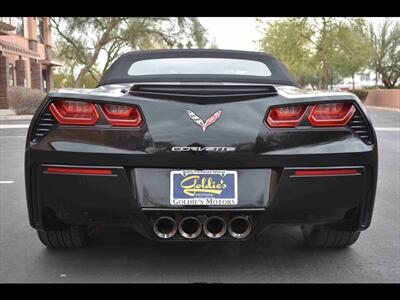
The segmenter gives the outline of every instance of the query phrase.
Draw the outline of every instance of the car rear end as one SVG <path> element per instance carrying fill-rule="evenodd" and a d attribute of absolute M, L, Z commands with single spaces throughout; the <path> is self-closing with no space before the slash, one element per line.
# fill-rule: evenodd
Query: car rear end
<path fill-rule="evenodd" d="M 107 225 L 130 227 L 148 238 L 163 241 L 245 240 L 260 233 L 272 224 L 328 224 L 339 230 L 359 232 L 370 225 L 376 187 L 377 169 L 377 145 L 373 127 L 361 103 L 354 95 L 345 93 L 325 94 L 299 94 L 296 89 L 254 84 L 201 84 L 153 84 L 109 85 L 89 91 L 59 91 L 50 93 L 33 118 L 28 134 L 26 148 L 26 186 L 30 224 L 39 231 L 53 230 L 71 224 L 82 226 Z M 220 117 L 205 130 L 190 117 L 189 110 L 204 122 L 216 112 L 221 111 Z"/>

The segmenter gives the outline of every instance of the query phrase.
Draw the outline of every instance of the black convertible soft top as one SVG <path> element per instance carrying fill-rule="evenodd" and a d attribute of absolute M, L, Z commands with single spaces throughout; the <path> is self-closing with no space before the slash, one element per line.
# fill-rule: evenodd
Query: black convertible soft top
<path fill-rule="evenodd" d="M 254 83 L 277 84 L 297 86 L 296 82 L 287 69 L 281 62 L 270 54 L 259 52 L 213 49 L 170 49 L 166 50 L 135 51 L 124 54 L 117 59 L 106 72 L 97 86 L 110 84 L 121 83 L 150 82 L 235 82 Z M 271 72 L 270 76 L 229 75 L 203 74 L 143 75 L 132 76 L 128 74 L 128 70 L 133 63 L 138 61 L 150 59 L 158 59 L 161 58 L 221 58 L 242 59 L 262 62 L 268 67 Z"/>

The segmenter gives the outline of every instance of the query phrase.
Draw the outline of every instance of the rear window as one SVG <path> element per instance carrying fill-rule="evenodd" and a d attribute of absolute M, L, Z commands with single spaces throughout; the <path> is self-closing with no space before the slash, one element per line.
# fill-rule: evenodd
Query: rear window
<path fill-rule="evenodd" d="M 151 75 L 187 74 L 230 75 L 268 76 L 271 76 L 271 71 L 264 62 L 241 59 L 219 58 L 161 58 L 159 59 L 147 59 L 134 62 L 130 67 L 128 71 L 128 76 Z"/>

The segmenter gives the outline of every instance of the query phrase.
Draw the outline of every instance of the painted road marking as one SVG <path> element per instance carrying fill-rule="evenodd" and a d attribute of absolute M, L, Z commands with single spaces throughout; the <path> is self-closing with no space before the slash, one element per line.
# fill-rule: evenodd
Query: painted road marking
<path fill-rule="evenodd" d="M 14 181 L 0 181 L 0 184 L 9 184 L 14 183 Z"/>
<path fill-rule="evenodd" d="M 29 124 L 0 124 L 0 129 L 8 129 L 25 128 L 29 128 Z"/>
<path fill-rule="evenodd" d="M 376 127 L 375 130 L 378 131 L 400 131 L 400 127 Z"/>

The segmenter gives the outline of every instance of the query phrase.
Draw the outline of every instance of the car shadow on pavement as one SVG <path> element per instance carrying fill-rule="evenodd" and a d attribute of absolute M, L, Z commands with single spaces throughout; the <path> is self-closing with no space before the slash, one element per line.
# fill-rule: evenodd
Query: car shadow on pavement
<path fill-rule="evenodd" d="M 339 265 L 345 264 L 353 256 L 351 248 L 335 250 L 310 248 L 304 245 L 299 227 L 277 226 L 269 229 L 257 237 L 245 242 L 158 242 L 149 240 L 133 232 L 129 229 L 113 228 L 101 228 L 96 232 L 95 241 L 91 246 L 83 249 L 62 250 L 50 249 L 45 250 L 45 262 L 69 274 L 65 281 L 78 282 L 223 282 L 289 282 L 322 281 L 321 276 L 328 271 L 325 266 L 327 262 L 339 259 Z M 298 277 L 298 273 L 304 273 L 307 268 L 309 274 Z"/>

